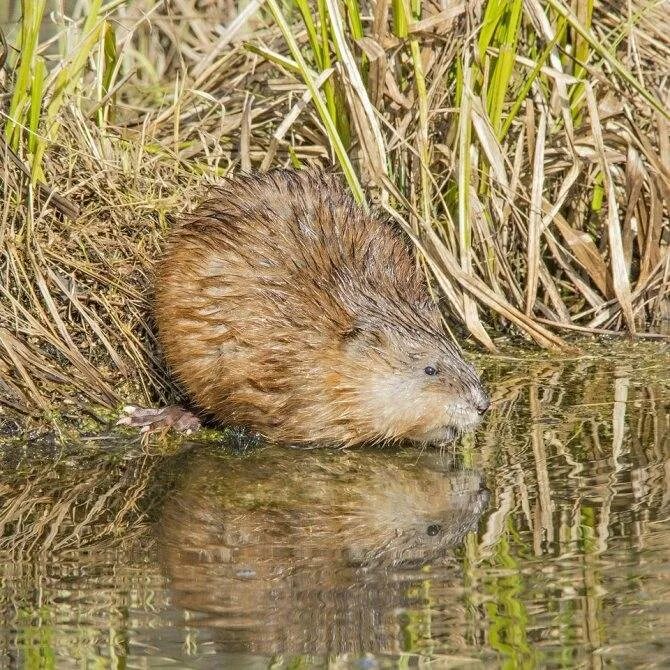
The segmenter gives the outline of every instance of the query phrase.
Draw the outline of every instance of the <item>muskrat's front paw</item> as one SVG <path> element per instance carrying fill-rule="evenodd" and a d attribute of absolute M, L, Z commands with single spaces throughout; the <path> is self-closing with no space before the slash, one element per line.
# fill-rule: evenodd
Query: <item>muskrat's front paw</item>
<path fill-rule="evenodd" d="M 117 421 L 117 425 L 122 425 L 139 428 L 141 433 L 167 432 L 170 428 L 187 435 L 198 430 L 201 426 L 200 420 L 192 413 L 176 405 L 158 409 L 144 408 L 128 405 L 123 408 L 124 415 Z"/>

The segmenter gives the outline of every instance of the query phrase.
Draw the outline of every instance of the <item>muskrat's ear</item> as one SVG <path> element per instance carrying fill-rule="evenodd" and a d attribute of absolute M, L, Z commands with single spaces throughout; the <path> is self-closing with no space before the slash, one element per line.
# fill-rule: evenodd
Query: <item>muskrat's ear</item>
<path fill-rule="evenodd" d="M 352 327 L 342 333 L 342 341 L 344 345 L 348 347 L 367 346 L 381 346 L 383 339 L 382 334 L 376 331 L 360 326 L 352 325 Z"/>

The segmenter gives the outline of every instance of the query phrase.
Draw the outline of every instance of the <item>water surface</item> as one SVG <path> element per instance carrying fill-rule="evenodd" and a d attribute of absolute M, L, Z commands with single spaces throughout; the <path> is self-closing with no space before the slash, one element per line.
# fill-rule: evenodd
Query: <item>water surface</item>
<path fill-rule="evenodd" d="M 94 437 L 70 446 L 5 438 L 0 460 L 0 667 L 246 668 L 509 667 L 668 667 L 670 644 L 670 351 L 662 345 L 624 343 L 569 359 L 502 357 L 482 361 L 496 406 L 479 432 L 444 450 L 307 451 L 223 444 L 144 445 L 122 436 Z"/>

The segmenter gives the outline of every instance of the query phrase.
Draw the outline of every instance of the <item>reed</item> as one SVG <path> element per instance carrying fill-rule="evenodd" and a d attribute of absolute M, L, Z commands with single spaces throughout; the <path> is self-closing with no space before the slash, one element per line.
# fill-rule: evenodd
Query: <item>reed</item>
<path fill-rule="evenodd" d="M 0 222 L 0 398 L 25 414 L 47 413 L 66 399 L 114 408 L 120 401 L 157 402 L 174 395 L 155 350 L 149 311 L 151 265 L 174 218 L 194 205 L 198 191 L 234 169 L 336 164 L 359 202 L 384 209 L 416 242 L 418 256 L 449 316 L 480 344 L 493 351 L 506 338 L 561 350 L 568 335 L 628 332 L 644 336 L 666 328 L 669 315 L 670 101 L 670 12 L 663 2 L 640 0 L 626 5 L 588 0 L 529 0 L 432 3 L 425 0 L 254 0 L 246 4 L 154 1 L 89 0 L 73 3 L 22 0 L 4 8 L 1 89 L 2 206 Z"/>

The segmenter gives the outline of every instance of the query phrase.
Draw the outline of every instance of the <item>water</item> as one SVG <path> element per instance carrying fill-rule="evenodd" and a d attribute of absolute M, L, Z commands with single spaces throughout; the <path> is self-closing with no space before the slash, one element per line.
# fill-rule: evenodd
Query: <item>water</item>
<path fill-rule="evenodd" d="M 627 344 L 569 359 L 549 360 L 542 356 L 486 360 L 487 382 L 494 391 L 495 407 L 483 428 L 454 450 L 303 451 L 192 443 L 165 450 L 114 437 L 89 439 L 72 448 L 37 443 L 6 444 L 0 459 L 0 668 L 166 668 L 605 667 L 669 667 L 670 652 L 670 352 L 662 345 Z"/>

